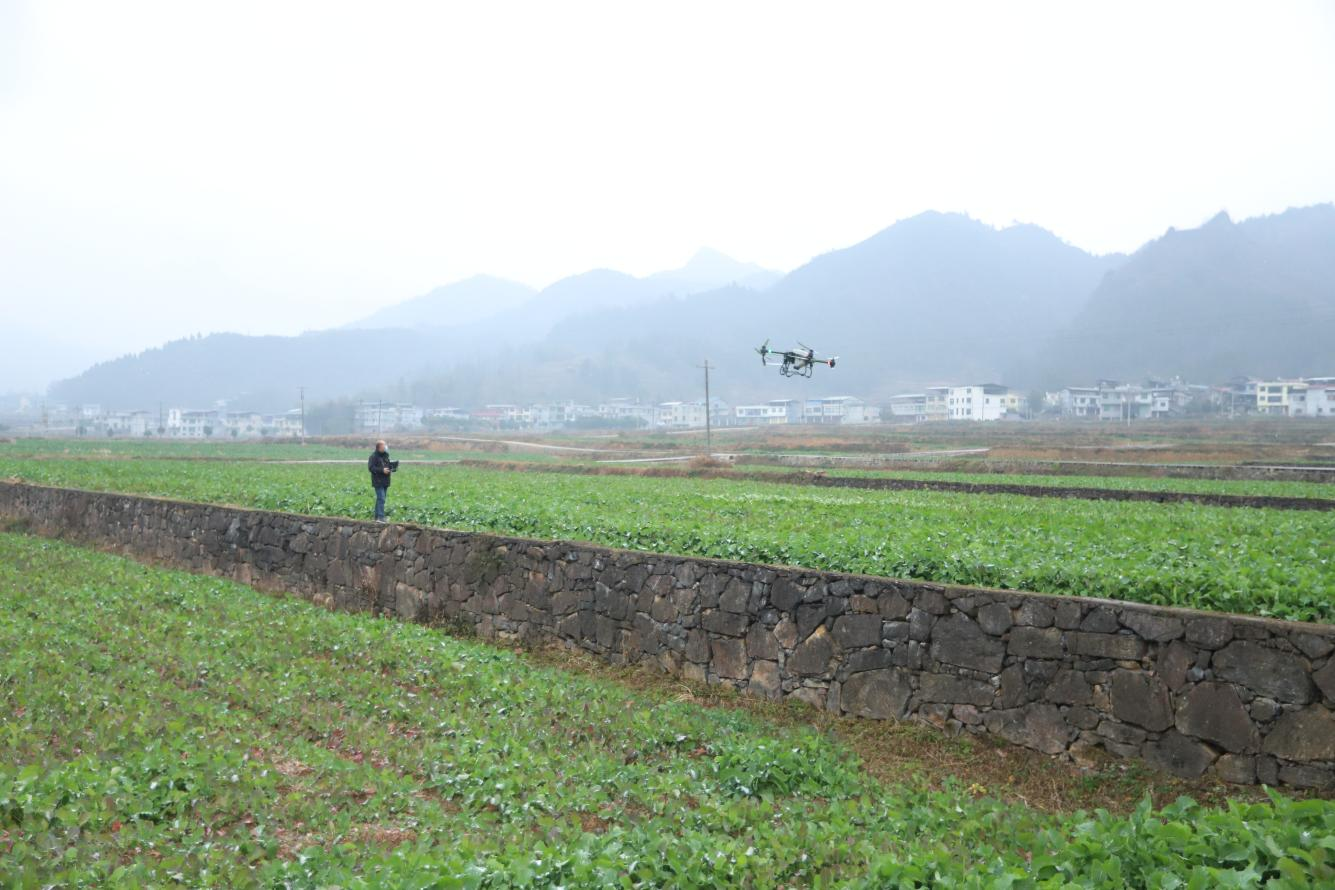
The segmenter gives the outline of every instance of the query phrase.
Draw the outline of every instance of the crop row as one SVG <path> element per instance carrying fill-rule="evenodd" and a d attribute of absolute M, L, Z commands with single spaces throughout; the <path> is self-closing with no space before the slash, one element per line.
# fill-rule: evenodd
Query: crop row
<path fill-rule="evenodd" d="M 775 725 L 739 710 L 710 709 L 532 665 L 520 656 L 412 625 L 321 610 L 296 600 L 273 599 L 230 582 L 155 569 L 60 543 L 0 533 L 0 823 L 0 886 L 396 887 L 1051 886 L 1327 886 L 1335 877 L 1335 804 L 1282 798 L 1209 810 L 1185 799 L 1157 812 L 1147 802 L 1126 818 L 1102 812 L 1058 816 L 913 781 L 890 788 L 864 774 L 855 756 L 827 734 Z"/>
<path fill-rule="evenodd" d="M 466 468 L 404 466 L 390 492 L 390 519 L 440 527 L 593 542 L 617 547 L 929 580 L 1102 597 L 1323 622 L 1335 622 L 1335 513 L 1206 507 L 1195 504 L 1114 503 L 941 492 L 853 491 L 722 480 L 565 476 Z M 369 516 L 372 501 L 365 471 L 354 466 L 122 461 L 0 462 L 0 477 L 15 475 L 41 483 L 140 493 L 316 515 Z"/>
<path fill-rule="evenodd" d="M 984 472 L 931 472 L 904 470 L 857 470 L 831 469 L 822 471 L 831 476 L 883 478 L 929 481 L 943 481 L 985 485 L 1013 484 L 1046 487 L 1081 488 L 1210 494 L 1335 499 L 1335 484 L 1300 482 L 1280 480 L 1220 480 L 1143 476 L 1056 475 Z M 790 472 L 792 468 L 772 468 Z"/>

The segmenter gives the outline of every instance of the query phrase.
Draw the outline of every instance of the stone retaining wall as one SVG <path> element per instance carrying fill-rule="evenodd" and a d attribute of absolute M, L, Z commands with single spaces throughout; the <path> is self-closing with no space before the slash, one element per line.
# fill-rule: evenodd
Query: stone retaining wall
<path fill-rule="evenodd" d="M 951 731 L 993 734 L 1049 754 L 1084 762 L 1101 749 L 1188 777 L 1211 772 L 1231 781 L 1335 789 L 1335 626 L 1293 623 L 1099 600 L 963 587 L 615 550 L 593 546 L 287 514 L 0 482 L 0 515 L 40 533 L 63 536 L 186 569 L 223 575 L 266 589 L 296 592 L 332 608 L 392 614 L 419 622 L 466 621 L 483 637 L 563 642 L 616 662 L 652 662 L 669 673 L 868 718 L 919 718 Z"/>

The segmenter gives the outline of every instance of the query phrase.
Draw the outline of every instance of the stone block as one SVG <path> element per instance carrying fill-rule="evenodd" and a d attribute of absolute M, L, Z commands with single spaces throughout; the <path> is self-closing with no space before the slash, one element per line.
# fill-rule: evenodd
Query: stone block
<path fill-rule="evenodd" d="M 1290 642 L 1310 659 L 1319 659 L 1335 651 L 1335 634 L 1320 634 L 1300 632 L 1296 632 L 1289 635 Z"/>
<path fill-rule="evenodd" d="M 856 716 L 881 719 L 900 718 L 905 715 L 912 688 L 908 677 L 894 668 L 882 670 L 868 671 L 852 675 L 843 683 L 840 703 L 843 711 Z"/>
<path fill-rule="evenodd" d="M 917 608 L 937 616 L 945 615 L 949 610 L 949 605 L 942 591 L 934 588 L 922 588 L 915 598 L 915 604 Z"/>
<path fill-rule="evenodd" d="M 778 644 L 786 650 L 791 650 L 798 640 L 796 623 L 789 616 L 785 615 L 776 626 L 774 630 L 774 636 Z"/>
<path fill-rule="evenodd" d="M 1187 681 L 1187 673 L 1194 663 L 1194 653 L 1189 647 L 1179 641 L 1174 641 L 1162 650 L 1157 658 L 1156 673 L 1165 682 L 1169 689 L 1175 692 L 1181 689 Z"/>
<path fill-rule="evenodd" d="M 836 619 L 833 625 L 833 638 L 845 649 L 856 649 L 880 644 L 882 619 L 879 615 L 851 613 L 843 615 Z"/>
<path fill-rule="evenodd" d="M 1067 723 L 1076 728 L 1084 730 L 1092 730 L 1097 727 L 1101 719 L 1099 714 L 1091 708 L 1080 706 L 1074 706 L 1066 710 L 1063 715 Z"/>
<path fill-rule="evenodd" d="M 754 662 L 752 666 L 748 689 L 752 692 L 767 698 L 778 698 L 781 690 L 781 681 L 777 662 L 764 660 L 759 660 Z"/>
<path fill-rule="evenodd" d="M 751 590 L 751 585 L 738 578 L 731 578 L 719 598 L 719 608 L 723 611 L 732 613 L 745 614 L 747 610 L 747 605 Z"/>
<path fill-rule="evenodd" d="M 1024 703 L 1026 694 L 1026 686 L 1023 669 L 1020 665 L 1016 664 L 1003 669 L 999 677 L 999 686 L 998 707 L 1005 709 L 1013 709 Z"/>
<path fill-rule="evenodd" d="M 1161 615 L 1128 607 L 1123 609 L 1120 620 L 1122 625 L 1130 629 L 1143 639 L 1152 642 L 1166 642 L 1177 639 L 1184 634 L 1185 626 L 1183 620 L 1177 617 Z"/>
<path fill-rule="evenodd" d="M 751 626 L 746 635 L 746 646 L 750 657 L 760 659 L 777 660 L 779 656 L 779 645 L 773 632 L 760 623 L 756 623 Z"/>
<path fill-rule="evenodd" d="M 1036 598 L 1029 597 L 1020 605 L 1016 620 L 1017 625 L 1044 628 L 1053 626 L 1054 616 L 1054 610 L 1051 605 Z"/>
<path fill-rule="evenodd" d="M 841 674 L 846 675 L 871 670 L 894 666 L 895 662 L 891 651 L 881 648 L 856 650 L 845 659 L 841 668 Z"/>
<path fill-rule="evenodd" d="M 819 628 L 797 647 L 787 660 L 786 665 L 788 672 L 808 676 L 816 676 L 828 673 L 831 660 L 834 654 L 834 644 L 824 628 Z"/>
<path fill-rule="evenodd" d="M 878 601 L 879 611 L 883 618 L 894 620 L 905 618 L 909 615 L 911 608 L 908 602 L 898 591 L 887 589 L 882 591 Z"/>
<path fill-rule="evenodd" d="M 1096 606 L 1085 615 L 1079 626 L 1080 631 L 1099 633 L 1114 633 L 1118 631 L 1120 624 L 1113 609 L 1105 606 Z"/>
<path fill-rule="evenodd" d="M 1114 673 L 1111 684 L 1111 698 L 1114 715 L 1119 719 L 1145 728 L 1152 731 L 1161 731 L 1174 724 L 1167 687 L 1161 680 L 1143 672 L 1120 670 Z"/>
<path fill-rule="evenodd" d="M 1064 751 L 1074 732 L 1063 719 L 1056 705 L 1037 703 L 1013 709 L 987 712 L 983 717 L 988 731 L 1019 745 L 1037 750 L 1047 754 L 1057 754 Z"/>
<path fill-rule="evenodd" d="M 1072 600 L 1061 600 L 1056 603 L 1054 610 L 1054 624 L 1059 628 L 1065 630 L 1076 630 L 1079 626 L 1082 614 L 1082 608 L 1080 603 Z"/>
<path fill-rule="evenodd" d="M 1013 624 L 1010 607 L 1003 603 L 992 603 L 978 609 L 977 620 L 979 625 L 985 633 L 994 636 L 1002 636 Z"/>
<path fill-rule="evenodd" d="M 991 685 L 985 682 L 944 674 L 926 673 L 919 678 L 919 698 L 925 702 L 952 703 L 965 703 L 980 707 L 991 706 L 996 693 Z"/>
<path fill-rule="evenodd" d="M 1320 705 L 1313 705 L 1298 711 L 1292 711 L 1281 716 L 1264 739 L 1263 752 L 1285 760 L 1304 762 L 1321 761 L 1335 761 L 1335 713 Z"/>
<path fill-rule="evenodd" d="M 1157 740 L 1146 742 L 1142 749 L 1142 756 L 1150 766 L 1184 778 L 1195 778 L 1203 774 L 1215 760 L 1215 754 L 1208 746 L 1192 740 L 1175 731 L 1170 730 Z"/>
<path fill-rule="evenodd" d="M 1146 644 L 1137 637 L 1129 634 L 1109 634 L 1078 632 L 1067 635 L 1067 645 L 1074 654 L 1123 660 L 1137 660 L 1144 655 Z"/>
<path fill-rule="evenodd" d="M 814 603 L 804 603 L 798 607 L 796 614 L 797 635 L 799 639 L 805 639 L 819 626 L 823 624 L 828 613 L 828 604 L 822 601 Z"/>
<path fill-rule="evenodd" d="M 1260 736 L 1235 688 L 1228 683 L 1204 682 L 1193 687 L 1185 696 L 1177 711 L 1175 721 L 1176 729 L 1185 735 L 1211 742 L 1233 753 L 1256 753 L 1260 744 Z"/>
<path fill-rule="evenodd" d="M 969 704 L 957 704 L 952 709 L 952 716 L 961 723 L 967 726 L 977 726 L 983 724 L 983 718 L 977 707 Z"/>
<path fill-rule="evenodd" d="M 1258 697 L 1253 699 L 1248 709 L 1252 719 L 1264 723 L 1273 720 L 1281 711 L 1281 706 L 1272 699 Z"/>
<path fill-rule="evenodd" d="M 1299 656 L 1269 648 L 1250 641 L 1233 641 L 1213 656 L 1213 666 L 1216 677 L 1241 685 L 1257 693 L 1285 702 L 1305 704 L 1313 699 L 1314 687 L 1306 667 Z"/>
<path fill-rule="evenodd" d="M 1257 777 L 1256 758 L 1250 755 L 1224 754 L 1215 762 L 1214 771 L 1223 781 L 1240 785 L 1255 784 Z"/>
<path fill-rule="evenodd" d="M 701 623 L 704 628 L 711 633 L 728 636 L 741 636 L 746 632 L 750 623 L 747 615 L 719 610 L 711 610 L 704 613 Z"/>
<path fill-rule="evenodd" d="M 1301 788 L 1311 788 L 1323 791 L 1328 791 L 1335 788 L 1335 771 L 1328 767 L 1311 764 L 1286 764 L 1279 764 L 1278 774 L 1279 782 Z"/>
<path fill-rule="evenodd" d="M 710 642 L 711 656 L 711 665 L 715 674 L 721 677 L 738 680 L 748 678 L 748 665 L 745 645 L 743 641 L 738 639 L 715 639 Z"/>
<path fill-rule="evenodd" d="M 1026 626 L 1019 626 L 1010 632 L 1007 648 L 1010 655 L 1023 658 L 1041 658 L 1052 659 L 1059 658 L 1063 655 L 1062 632 L 1055 627 L 1041 628 Z"/>
<path fill-rule="evenodd" d="M 1229 642 L 1233 636 L 1233 627 L 1229 619 L 1202 617 L 1188 620 L 1185 627 L 1185 635 L 1187 642 L 1198 647 L 1212 650 L 1220 648 Z"/>
<path fill-rule="evenodd" d="M 1082 672 L 1066 669 L 1060 670 L 1052 682 L 1048 684 L 1043 697 L 1048 701 L 1056 704 L 1079 705 L 1089 705 L 1092 700 L 1092 688 Z"/>
<path fill-rule="evenodd" d="M 1323 696 L 1328 701 L 1335 702 L 1335 658 L 1331 658 L 1323 667 L 1312 674 L 1312 678 Z"/>
<path fill-rule="evenodd" d="M 1099 736 L 1121 744 L 1140 745 L 1149 737 L 1147 732 L 1143 729 L 1113 720 L 1103 720 L 1096 726 L 1096 732 Z"/>
<path fill-rule="evenodd" d="M 992 673 L 1000 671 L 1005 657 L 1005 646 L 1000 640 L 987 636 L 973 620 L 962 614 L 954 614 L 938 620 L 932 630 L 930 651 L 932 658 L 941 663 Z"/>
<path fill-rule="evenodd" d="M 709 638 L 707 633 L 698 628 L 690 631 L 687 636 L 685 651 L 685 656 L 688 661 L 699 664 L 703 664 L 708 662 L 710 655 Z"/>
<path fill-rule="evenodd" d="M 922 642 L 929 640 L 931 631 L 936 619 L 930 613 L 917 609 L 912 609 L 908 615 L 909 639 Z"/>

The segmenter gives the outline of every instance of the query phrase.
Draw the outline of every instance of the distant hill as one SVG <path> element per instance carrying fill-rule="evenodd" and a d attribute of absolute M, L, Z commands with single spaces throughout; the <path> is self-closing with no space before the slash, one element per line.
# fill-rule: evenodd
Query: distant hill
<path fill-rule="evenodd" d="M 518 306 L 534 296 L 536 291 L 529 286 L 489 276 L 479 275 L 452 284 L 439 287 L 427 293 L 380 310 L 365 318 L 346 326 L 350 328 L 435 327 L 460 325 L 477 322 Z"/>
<path fill-rule="evenodd" d="M 1131 380 L 1179 375 L 1194 382 L 1220 381 L 1235 375 L 1280 376 L 1335 374 L 1335 205 L 1323 204 L 1235 223 L 1223 212 L 1196 230 L 1171 231 L 1140 249 L 1099 284 L 1079 314 L 1036 351 L 1031 360 L 1017 363 L 1015 372 L 1046 386 L 1088 382 L 1098 377 Z"/>
<path fill-rule="evenodd" d="M 731 400 L 849 393 L 875 399 L 935 382 L 996 380 L 1024 388 L 1178 374 L 1203 383 L 1245 374 L 1335 374 L 1335 206 L 1321 205 L 1236 224 L 1223 214 L 1195 231 L 1171 231 L 1130 256 L 1092 256 L 1034 225 L 997 229 L 958 214 L 926 213 L 897 223 L 858 244 L 823 255 L 769 284 L 765 271 L 704 250 L 681 269 L 640 278 L 605 269 L 571 276 L 525 298 L 521 286 L 488 278 L 459 282 L 371 317 L 404 318 L 408 328 L 325 331 L 294 337 L 208 336 L 105 362 L 51 388 L 53 397 L 70 402 L 98 402 L 110 408 L 150 408 L 158 403 L 205 406 L 220 398 L 249 407 L 290 407 L 299 384 L 317 401 L 346 396 L 405 398 L 436 405 L 634 396 L 657 401 L 700 393 L 703 359 L 715 365 L 714 393 Z M 803 342 L 842 361 L 810 380 L 784 380 L 752 352 L 767 337 L 776 348 Z M 485 313 L 459 304 L 489 290 L 498 295 Z"/>
<path fill-rule="evenodd" d="M 998 230 L 962 215 L 929 213 L 902 221 L 856 245 L 818 257 L 760 293 L 737 286 L 621 310 L 588 313 L 568 318 L 517 364 L 491 366 L 483 376 L 493 388 L 507 387 L 512 399 L 545 398 L 547 393 L 583 399 L 597 392 L 667 398 L 693 394 L 699 386 L 697 366 L 707 357 L 719 368 L 713 383 L 724 398 L 852 393 L 876 398 L 935 379 L 996 379 L 1013 356 L 1070 323 L 1105 272 L 1124 258 L 1092 256 L 1031 225 Z M 791 346 L 800 341 L 844 359 L 834 371 L 809 380 L 782 380 L 774 368 L 764 369 L 752 350 L 768 337 L 774 346 Z M 418 384 L 423 399 L 465 402 L 479 381 L 448 376 Z"/>
<path fill-rule="evenodd" d="M 496 362 L 502 376 L 532 360 L 521 350 L 543 341 L 560 321 L 574 316 L 628 310 L 672 293 L 690 293 L 741 278 L 759 282 L 778 275 L 705 249 L 682 268 L 641 278 L 604 268 L 565 278 L 536 293 L 523 285 L 485 276 L 470 278 L 389 307 L 341 329 L 313 332 L 294 337 L 215 334 L 170 342 L 164 346 L 98 364 L 50 387 L 51 397 L 74 404 L 97 403 L 110 410 L 149 408 L 161 401 L 170 405 L 206 407 L 219 400 L 261 410 L 292 407 L 298 386 L 305 385 L 313 398 L 328 399 L 365 393 L 378 397 L 406 398 L 410 383 L 464 364 L 470 369 L 459 380 L 473 377 L 482 358 Z"/>
<path fill-rule="evenodd" d="M 661 292 L 682 295 L 696 293 L 733 285 L 756 290 L 764 290 L 782 278 L 782 274 L 751 263 L 742 263 L 710 248 L 702 248 L 682 268 L 650 275 L 646 280 L 662 286 Z"/>

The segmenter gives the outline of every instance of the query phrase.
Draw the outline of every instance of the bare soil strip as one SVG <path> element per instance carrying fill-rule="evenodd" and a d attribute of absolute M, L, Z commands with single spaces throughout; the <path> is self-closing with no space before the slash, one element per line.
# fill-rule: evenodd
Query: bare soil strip
<path fill-rule="evenodd" d="M 594 466 L 571 464 L 534 464 L 464 459 L 458 462 L 462 466 L 482 469 L 581 475 L 631 475 L 657 477 L 713 478 L 834 488 L 848 488 L 870 490 L 899 490 L 942 491 L 975 494 L 1006 494 L 1035 497 L 1120 501 L 1146 501 L 1162 503 L 1196 503 L 1213 506 L 1328 511 L 1335 510 L 1335 499 L 1090 488 L 1039 486 L 1004 483 L 981 483 L 862 477 L 827 476 L 819 472 L 761 473 L 718 468 L 637 467 L 613 466 L 604 463 Z"/>

